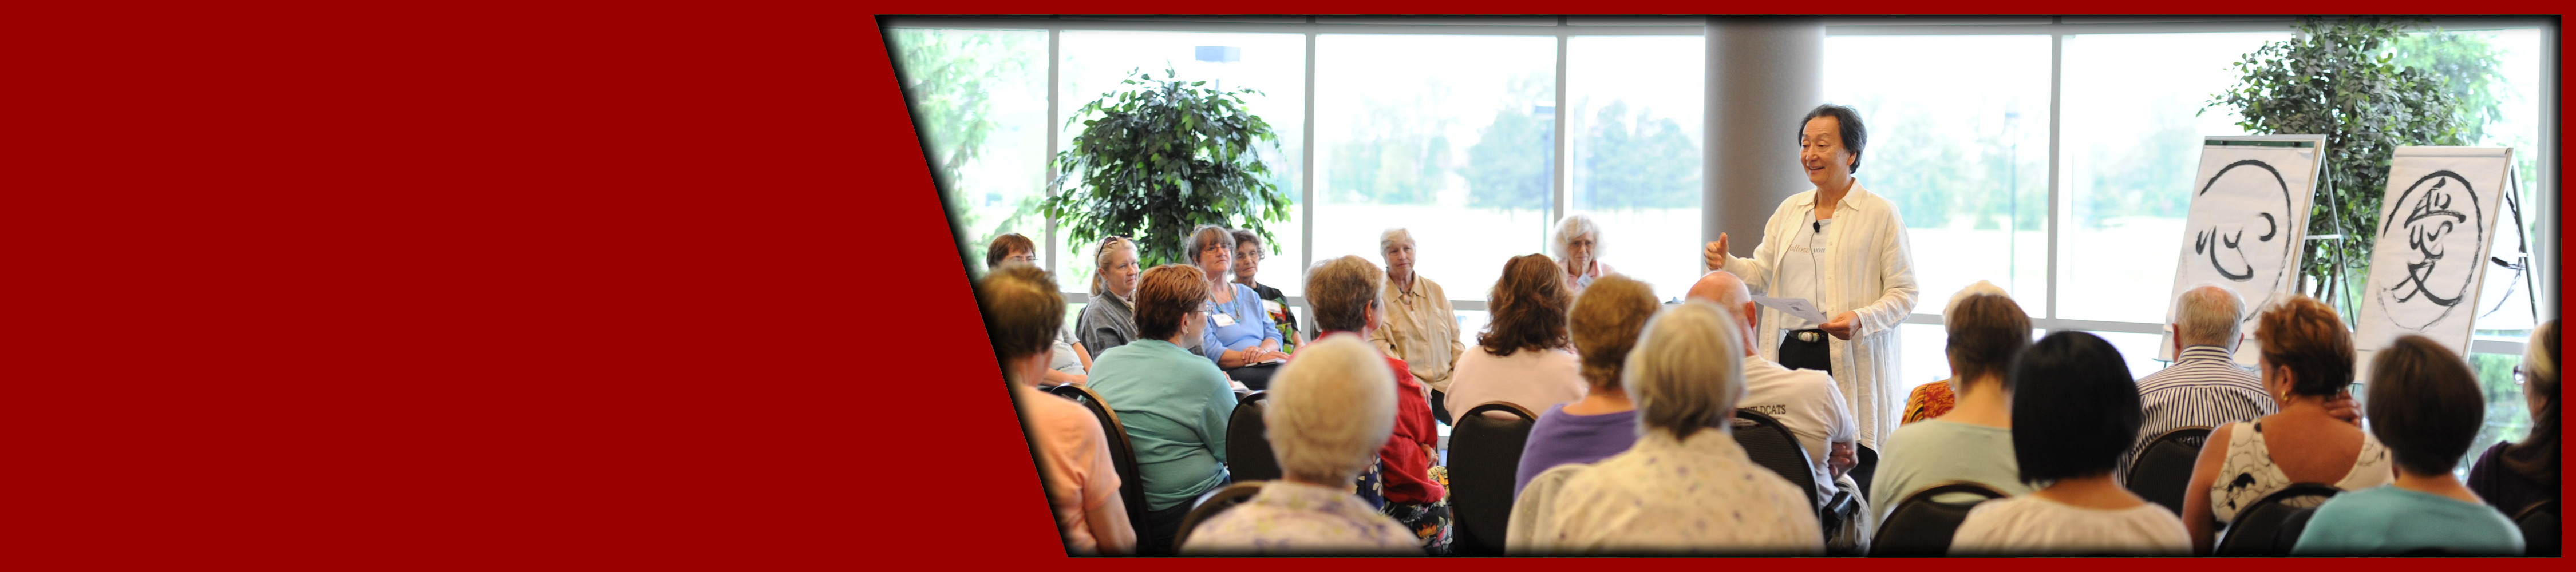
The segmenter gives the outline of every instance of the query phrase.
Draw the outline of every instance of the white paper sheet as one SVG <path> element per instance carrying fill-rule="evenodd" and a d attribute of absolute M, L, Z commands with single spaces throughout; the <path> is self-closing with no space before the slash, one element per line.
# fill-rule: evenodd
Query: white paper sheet
<path fill-rule="evenodd" d="M 1822 324 L 1830 321 L 1812 301 L 1806 299 L 1788 298 L 1774 298 L 1755 295 L 1753 301 L 1762 306 L 1772 308 L 1816 324 Z"/>

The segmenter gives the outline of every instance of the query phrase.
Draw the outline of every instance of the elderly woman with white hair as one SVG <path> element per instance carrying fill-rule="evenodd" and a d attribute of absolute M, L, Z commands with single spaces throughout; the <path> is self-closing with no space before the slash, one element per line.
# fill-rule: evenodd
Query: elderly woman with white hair
<path fill-rule="evenodd" d="M 1736 402 L 1745 394 L 1740 331 L 1726 311 L 1710 303 L 1694 300 L 1665 310 L 1648 322 L 1623 371 L 1623 388 L 1636 403 L 1641 435 L 1629 450 L 1591 465 L 1566 464 L 1540 474 L 1521 492 L 1509 525 L 1508 550 L 1525 554 L 1618 554 L 1655 553 L 1821 555 L 1825 547 L 1814 507 L 1801 489 L 1750 459 L 1729 433 Z"/>
<path fill-rule="evenodd" d="M 1381 250 L 1386 266 L 1387 279 L 1381 287 L 1385 306 L 1381 327 L 1372 331 L 1368 338 L 1388 355 L 1405 361 L 1413 376 L 1433 390 L 1430 409 L 1445 422 L 1447 418 L 1444 405 L 1456 362 L 1466 348 L 1460 337 L 1454 310 L 1440 284 L 1415 273 L 1415 241 L 1406 228 L 1390 228 L 1381 235 Z"/>
<path fill-rule="evenodd" d="M 1618 272 L 1600 259 L 1602 233 L 1597 223 L 1587 215 L 1573 214 L 1559 220 L 1552 242 L 1554 256 L 1560 264 L 1569 298 L 1577 296 L 1599 278 Z"/>
<path fill-rule="evenodd" d="M 1279 362 L 1284 361 L 1288 355 L 1280 351 L 1285 339 L 1275 326 L 1258 293 L 1248 286 L 1232 282 L 1237 243 L 1229 229 L 1215 225 L 1202 225 L 1193 231 L 1184 249 L 1206 276 L 1208 295 L 1208 326 L 1201 341 L 1200 350 L 1232 379 L 1256 390 L 1265 389 Z"/>
<path fill-rule="evenodd" d="M 1192 532 L 1181 552 L 1202 555 L 1249 554 L 1334 555 L 1342 554 L 1423 555 L 1419 539 L 1404 526 L 1373 509 L 1351 493 L 1350 482 L 1376 459 L 1378 449 L 1388 440 L 1395 422 L 1396 386 L 1383 358 L 1355 335 L 1332 334 L 1306 348 L 1273 379 L 1263 413 L 1268 439 L 1284 477 L 1267 483 L 1244 504 L 1211 517 Z"/>

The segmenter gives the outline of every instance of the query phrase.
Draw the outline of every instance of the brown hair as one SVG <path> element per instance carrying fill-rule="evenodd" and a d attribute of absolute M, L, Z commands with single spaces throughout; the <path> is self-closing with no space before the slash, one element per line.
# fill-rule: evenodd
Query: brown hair
<path fill-rule="evenodd" d="M 2325 304 L 2301 293 L 2280 302 L 2262 312 L 2257 319 L 2257 338 L 2260 354 L 2270 367 L 2286 367 L 2292 375 L 2291 393 L 2295 395 L 2324 397 L 2339 394 L 2350 382 L 2354 373 L 2355 353 L 2351 336 L 2337 313 Z"/>
<path fill-rule="evenodd" d="M 1619 274 L 1599 278 L 1578 296 L 1568 319 L 1570 337 L 1581 357 L 1581 373 L 1594 390 L 1619 389 L 1626 356 L 1632 351 L 1647 322 L 1660 308 L 1649 285 Z"/>
<path fill-rule="evenodd" d="M 2543 404 L 2532 413 L 2533 424 L 2525 439 L 2507 447 L 2501 456 L 2504 466 L 2526 477 L 2552 487 L 2558 486 L 2560 465 L 2560 439 L 2559 320 L 2550 320 L 2536 328 L 2526 349 L 2523 392 L 2544 396 Z"/>
<path fill-rule="evenodd" d="M 2008 371 L 2019 354 L 2031 346 L 2031 323 L 2025 311 L 2009 296 L 1978 292 L 1961 297 L 1948 308 L 1943 319 L 1947 337 L 1945 353 L 1953 364 L 1955 385 L 1963 388 L 1973 381 L 1989 377 L 2004 378 L 2006 391 L 2011 391 Z"/>
<path fill-rule="evenodd" d="M 1037 252 L 1034 242 L 1026 236 L 1016 233 L 1007 233 L 995 238 L 988 246 L 985 258 L 987 271 L 997 266 L 1015 250 L 1023 250 L 1033 253 Z"/>
<path fill-rule="evenodd" d="M 1561 348 L 1568 345 L 1566 315 L 1570 302 L 1555 262 L 1544 254 L 1530 254 L 1509 259 L 1489 298 L 1490 321 L 1485 332 L 1478 337 L 1478 343 L 1494 356 L 1508 356 L 1522 348 L 1543 349 Z"/>
<path fill-rule="evenodd" d="M 1366 259 L 1353 254 L 1318 262 L 1307 272 L 1304 292 L 1305 298 L 1318 332 L 1358 332 L 1365 324 L 1365 310 L 1379 299 L 1384 272 Z"/>
<path fill-rule="evenodd" d="M 2393 345 L 2374 354 L 2365 405 L 2371 432 L 2390 450 L 2399 469 L 2419 475 L 2447 475 L 2472 445 L 2483 424 L 2484 396 L 2474 374 L 2461 358 L 2430 339 L 2415 334 L 2399 337 Z"/>
<path fill-rule="evenodd" d="M 1205 273 L 1197 267 L 1183 264 L 1166 264 L 1146 270 L 1140 278 L 1132 308 L 1139 337 L 1143 339 L 1167 340 L 1183 330 L 1181 321 L 1191 312 L 1198 310 L 1209 296 Z"/>
<path fill-rule="evenodd" d="M 1055 281 L 1041 269 L 1026 265 L 1012 265 L 991 271 L 976 283 L 977 295 L 990 341 L 998 358 L 1005 361 L 1024 357 L 1045 351 L 1051 347 L 1064 320 L 1066 301 L 1057 293 Z"/>

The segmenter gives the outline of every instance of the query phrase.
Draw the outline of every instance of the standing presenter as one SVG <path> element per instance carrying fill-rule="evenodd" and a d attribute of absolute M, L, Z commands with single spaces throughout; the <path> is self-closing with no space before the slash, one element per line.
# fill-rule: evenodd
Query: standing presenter
<path fill-rule="evenodd" d="M 1859 425 L 1859 442 L 1875 450 L 1895 428 L 1895 408 L 1888 398 L 1898 394 L 1898 325 L 1909 315 L 1918 297 L 1909 240 L 1901 218 L 1890 202 L 1864 189 L 1855 177 L 1866 141 L 1866 130 L 1855 109 L 1827 103 L 1805 114 L 1799 135 L 1800 161 L 1814 188 L 1785 199 L 1765 224 L 1762 240 L 1749 258 L 1733 256 L 1725 232 L 1704 247 L 1704 262 L 1712 268 L 1726 270 L 1769 297 L 1808 300 L 1827 321 L 1817 322 L 1766 306 L 1762 313 L 1758 340 L 1763 355 L 1786 367 L 1826 371 L 1835 379 Z"/>

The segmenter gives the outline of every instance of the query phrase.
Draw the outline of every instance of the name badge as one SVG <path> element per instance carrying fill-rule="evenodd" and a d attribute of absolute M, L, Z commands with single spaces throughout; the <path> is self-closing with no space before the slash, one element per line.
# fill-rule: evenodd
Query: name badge
<path fill-rule="evenodd" d="M 1215 313 L 1210 315 L 1217 327 L 1231 327 L 1236 325 L 1236 321 L 1229 314 L 1223 313 Z"/>

